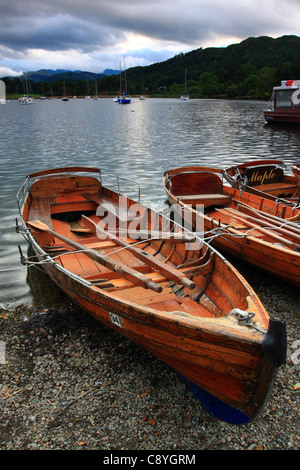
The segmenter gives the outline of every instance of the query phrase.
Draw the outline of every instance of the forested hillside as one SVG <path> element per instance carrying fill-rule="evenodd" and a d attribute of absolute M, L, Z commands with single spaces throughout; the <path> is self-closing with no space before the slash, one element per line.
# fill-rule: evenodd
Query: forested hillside
<path fill-rule="evenodd" d="M 264 99 L 269 97 L 273 86 L 280 84 L 280 80 L 293 79 L 300 79 L 300 38 L 296 36 L 284 36 L 275 40 L 269 37 L 249 38 L 238 44 L 231 45 L 225 48 L 216 48 L 198 49 L 185 54 L 181 54 L 167 61 L 142 68 L 130 69 L 127 73 L 130 82 L 135 84 L 140 80 L 142 74 L 145 88 L 151 93 L 166 93 L 171 96 L 178 96 L 183 92 L 185 68 L 187 72 L 187 86 L 190 97 L 198 98 L 213 97 L 220 97 L 233 98 L 240 97 L 247 98 Z"/>
<path fill-rule="evenodd" d="M 134 95 L 145 93 L 151 96 L 179 97 L 184 90 L 185 70 L 187 78 L 187 90 L 191 98 L 217 98 L 268 99 L 272 91 L 272 87 L 280 84 L 280 80 L 293 79 L 300 79 L 300 38 L 296 36 L 284 36 L 277 39 L 264 36 L 256 38 L 249 38 L 238 44 L 234 44 L 224 48 L 200 48 L 184 54 L 180 54 L 166 61 L 148 66 L 131 68 L 126 71 L 127 92 Z M 64 78 L 53 80 L 49 79 L 36 83 L 29 80 L 29 86 L 31 94 L 44 94 L 48 96 L 63 96 L 63 83 L 64 81 L 67 95 L 83 96 L 87 94 L 87 88 L 92 96 L 95 92 L 97 83 L 97 90 L 99 95 L 114 95 L 120 90 L 120 75 L 105 76 L 96 80 L 88 78 L 86 71 L 80 74 L 77 70 L 75 80 L 70 78 L 70 73 L 66 73 Z M 8 94 L 22 94 L 24 90 L 23 82 L 19 79 L 5 78 Z M 125 88 L 124 73 L 122 75 L 122 92 Z"/>

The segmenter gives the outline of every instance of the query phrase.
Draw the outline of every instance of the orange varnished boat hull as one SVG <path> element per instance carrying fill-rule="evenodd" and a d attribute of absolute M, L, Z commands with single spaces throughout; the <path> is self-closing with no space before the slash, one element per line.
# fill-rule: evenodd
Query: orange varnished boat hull
<path fill-rule="evenodd" d="M 206 191 L 205 184 L 198 182 L 202 175 L 208 173 L 216 178 L 216 173 L 222 174 L 221 170 L 205 167 L 186 167 L 167 171 L 164 176 L 164 187 L 171 204 L 178 204 L 183 210 L 192 212 L 193 216 L 186 219 L 193 222 L 185 226 L 190 230 L 194 230 L 197 224 L 203 227 L 205 233 L 211 235 L 213 229 L 217 235 L 219 229 L 223 236 L 215 236 L 212 242 L 217 248 L 238 258 L 246 261 L 282 279 L 300 287 L 300 250 L 296 248 L 300 245 L 300 229 L 295 228 L 298 233 L 292 238 L 293 242 L 289 240 L 289 235 L 284 243 L 283 235 L 273 238 L 260 229 L 255 229 L 255 215 L 251 218 L 251 223 L 247 226 L 246 214 L 239 212 L 238 218 L 229 210 L 239 211 L 239 203 L 244 204 L 267 217 L 274 216 L 282 220 L 282 226 L 287 219 L 299 218 L 299 209 L 295 209 L 291 206 L 268 199 L 245 191 L 221 184 L 220 191 L 224 200 L 215 200 L 205 208 L 204 212 L 195 208 L 195 200 L 200 206 L 204 199 L 194 199 L 200 187 Z M 266 223 L 272 223 L 271 219 L 262 223 L 262 228 L 266 231 Z M 168 189 L 170 178 L 172 182 L 172 189 Z M 183 200 L 177 195 L 187 194 Z M 290 247 L 289 243 L 293 244 L 296 249 Z M 214 195 L 209 193 L 210 201 Z M 245 220 L 239 219 L 239 215 Z"/>
<path fill-rule="evenodd" d="M 31 228 L 26 237 L 40 260 L 58 255 L 54 262 L 44 264 L 45 271 L 60 288 L 86 311 L 99 321 L 129 338 L 175 369 L 185 380 L 207 409 L 221 419 L 239 425 L 253 420 L 265 406 L 278 368 L 285 360 L 286 340 L 284 323 L 270 318 L 255 293 L 233 266 L 211 248 L 198 242 L 192 251 L 186 248 L 186 244 L 155 240 L 142 249 L 150 253 L 157 252 L 156 257 L 170 266 L 177 266 L 196 261 L 198 272 L 193 277 L 199 297 L 196 301 L 188 288 L 184 288 L 184 297 L 177 296 L 170 286 L 170 282 L 157 270 L 147 271 L 144 263 L 138 262 L 139 273 L 146 273 L 162 287 L 162 292 L 156 292 L 124 279 L 120 275 L 88 258 L 85 253 L 60 254 L 59 249 L 68 249 L 61 240 L 48 233 Z M 93 203 L 97 198 L 116 204 L 121 196 L 103 187 L 95 178 L 74 176 L 76 168 L 60 170 L 62 175 L 56 176 L 60 169 L 32 175 L 29 179 L 36 179 L 29 189 L 24 191 L 20 205 L 20 213 L 24 228 L 33 227 L 27 223 L 37 218 L 53 228 L 55 232 L 93 248 L 99 253 L 114 249 L 111 240 L 100 240 L 92 234 L 82 232 L 67 220 L 66 214 L 88 212 L 93 217 Z M 236 309 L 255 315 L 247 327 L 234 316 L 230 314 Z M 126 250 L 114 253 L 114 259 L 120 258 L 136 268 L 138 261 Z M 106 277 L 113 286 L 96 283 Z M 127 200 L 130 207 L 135 201 Z"/>
<path fill-rule="evenodd" d="M 222 171 L 226 180 L 234 187 L 255 194 L 275 200 L 283 200 L 287 203 L 298 203 L 300 196 L 300 169 L 292 164 L 289 173 L 285 170 L 283 161 L 267 159 L 265 160 L 255 160 L 233 166 Z"/>

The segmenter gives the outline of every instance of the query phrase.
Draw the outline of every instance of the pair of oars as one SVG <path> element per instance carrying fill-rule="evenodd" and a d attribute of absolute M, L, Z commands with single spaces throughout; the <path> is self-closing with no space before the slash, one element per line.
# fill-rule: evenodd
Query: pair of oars
<path fill-rule="evenodd" d="M 64 236 L 48 227 L 49 226 L 38 220 L 27 222 L 31 227 L 46 232 L 59 239 L 73 248 L 77 250 L 83 250 L 84 254 L 95 261 L 113 271 L 117 272 L 126 279 L 147 289 L 150 289 L 158 293 L 162 291 L 162 287 L 143 274 L 139 273 L 131 267 L 105 256 L 100 255 L 96 250 L 86 250 L 85 246 Z M 164 263 L 158 260 L 149 254 L 135 247 L 133 247 L 113 235 L 109 232 L 103 230 L 104 234 L 119 244 L 134 252 L 134 254 L 147 264 L 150 265 L 156 269 L 167 278 L 179 283 L 188 288 L 191 289 L 195 288 L 195 283 L 187 278 L 186 276 L 175 268 L 168 266 Z M 90 219 L 83 216 L 85 222 L 96 231 L 97 225 Z"/>
<path fill-rule="evenodd" d="M 274 228 L 277 227 L 283 230 L 287 230 L 289 234 L 295 234 L 300 236 L 300 227 L 297 223 L 290 220 L 290 218 L 288 219 L 281 218 L 265 212 L 255 209 L 248 205 L 237 201 L 237 209 L 240 211 L 255 217 L 256 220 L 259 220 L 273 224 Z M 300 212 L 297 216 L 299 217 Z"/>
<path fill-rule="evenodd" d="M 295 234 L 291 235 L 291 233 L 284 229 L 281 229 L 277 226 L 268 221 L 257 218 L 252 217 L 235 209 L 229 208 L 217 210 L 221 212 L 226 212 L 232 215 L 236 220 L 241 222 L 249 227 L 257 230 L 266 236 L 286 246 L 291 249 L 296 251 L 300 251 L 300 239 L 299 235 Z"/>

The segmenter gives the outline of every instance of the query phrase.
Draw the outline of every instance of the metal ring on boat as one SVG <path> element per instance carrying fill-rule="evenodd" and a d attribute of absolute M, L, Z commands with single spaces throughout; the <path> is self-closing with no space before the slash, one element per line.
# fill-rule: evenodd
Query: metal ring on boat
<path fill-rule="evenodd" d="M 236 308 L 232 310 L 231 310 L 229 314 L 230 315 L 236 315 L 239 322 L 245 323 L 251 320 L 255 315 L 254 313 L 241 310 L 241 309 Z"/>

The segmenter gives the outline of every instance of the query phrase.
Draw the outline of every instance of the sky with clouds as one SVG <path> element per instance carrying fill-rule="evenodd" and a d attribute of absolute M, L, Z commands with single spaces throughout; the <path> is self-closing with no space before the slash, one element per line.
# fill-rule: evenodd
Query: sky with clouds
<path fill-rule="evenodd" d="M 300 35 L 300 0 L 232 0 L 228 2 L 221 0 L 39 0 L 2 0 L 0 23 L 0 77 L 46 68 L 54 69 L 83 70 L 100 73 L 106 68 L 119 69 L 120 65 L 127 68 L 139 65 L 144 66 L 166 60 L 181 52 L 185 53 L 201 47 L 224 47 L 230 44 L 237 43 L 251 36 L 267 35 L 275 38 L 287 34 Z"/>

